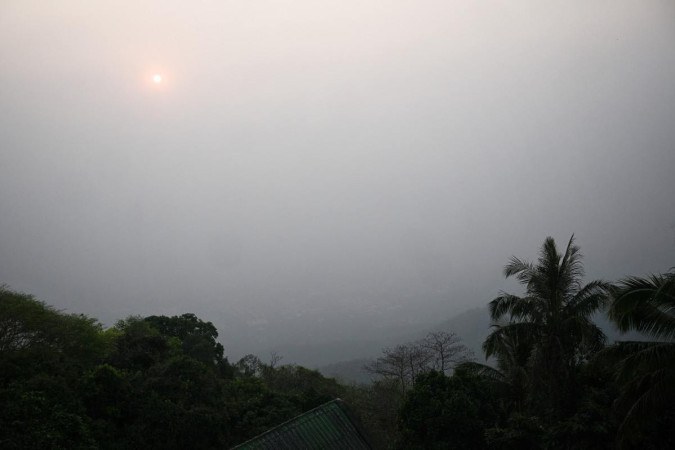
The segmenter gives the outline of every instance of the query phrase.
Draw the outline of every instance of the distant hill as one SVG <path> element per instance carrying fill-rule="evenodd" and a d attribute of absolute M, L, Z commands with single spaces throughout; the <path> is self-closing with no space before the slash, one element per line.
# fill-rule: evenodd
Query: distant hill
<path fill-rule="evenodd" d="M 337 378 L 346 382 L 367 383 L 371 381 L 370 375 L 363 370 L 363 365 L 380 355 L 381 349 L 388 345 L 394 345 L 418 340 L 424 337 L 430 331 L 444 331 L 453 332 L 461 338 L 463 343 L 473 352 L 475 359 L 482 362 L 484 358 L 482 350 L 482 344 L 490 331 L 489 309 L 486 307 L 474 308 L 463 312 L 434 326 L 424 329 L 409 329 L 401 332 L 396 342 L 392 342 L 382 346 L 372 353 L 370 358 L 361 357 L 324 365 L 317 367 L 324 375 Z M 644 336 L 634 332 L 621 334 L 603 313 L 596 316 L 595 321 L 606 335 L 608 344 L 622 340 L 648 340 Z M 373 342 L 369 342 L 366 346 L 361 347 L 361 350 L 368 349 L 373 349 Z"/>
<path fill-rule="evenodd" d="M 360 384 L 369 384 L 372 380 L 372 376 L 362 368 L 372 360 L 365 358 L 363 359 L 354 359 L 330 364 L 323 366 L 318 369 L 324 376 L 335 378 L 339 381 L 345 384 L 349 384 L 353 383 Z"/>
<path fill-rule="evenodd" d="M 470 309 L 434 326 L 422 328 L 415 327 L 403 330 L 394 338 L 390 338 L 389 342 L 385 343 L 376 349 L 373 349 L 373 342 L 369 342 L 360 347 L 360 352 L 366 348 L 374 350 L 368 358 L 361 357 L 319 366 L 318 370 L 326 376 L 334 377 L 346 382 L 367 383 L 371 382 L 371 376 L 363 370 L 363 366 L 379 355 L 383 347 L 419 340 L 432 331 L 442 331 L 453 332 L 461 338 L 463 343 L 472 351 L 478 360 L 482 357 L 481 345 L 489 331 L 489 316 L 487 307 Z"/>

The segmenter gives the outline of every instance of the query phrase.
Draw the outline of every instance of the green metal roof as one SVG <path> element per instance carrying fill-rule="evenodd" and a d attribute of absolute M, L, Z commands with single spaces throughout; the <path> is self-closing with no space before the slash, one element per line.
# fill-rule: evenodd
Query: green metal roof
<path fill-rule="evenodd" d="M 256 437 L 237 446 L 232 450 L 289 450 L 304 449 L 367 450 L 371 449 L 362 431 L 344 404 L 340 399 L 336 399 L 298 416 Z"/>

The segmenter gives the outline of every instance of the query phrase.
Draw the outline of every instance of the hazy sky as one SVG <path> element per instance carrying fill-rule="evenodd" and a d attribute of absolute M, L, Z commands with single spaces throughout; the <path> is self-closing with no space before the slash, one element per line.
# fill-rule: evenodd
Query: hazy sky
<path fill-rule="evenodd" d="M 671 1 L 399 1 L 339 0 L 137 1 L 1 1 L 0 6 L 0 282 L 34 294 L 57 307 L 98 317 L 108 323 L 130 314 L 199 312 L 212 319 L 231 342 L 244 326 L 270 326 L 286 317 L 336 318 L 401 310 L 440 320 L 468 307 L 485 304 L 504 286 L 500 270 L 511 254 L 533 259 L 547 234 L 563 243 L 575 232 L 591 276 L 609 278 L 666 270 L 675 264 L 675 3 Z M 151 82 L 155 72 L 164 76 L 159 86 Z"/>

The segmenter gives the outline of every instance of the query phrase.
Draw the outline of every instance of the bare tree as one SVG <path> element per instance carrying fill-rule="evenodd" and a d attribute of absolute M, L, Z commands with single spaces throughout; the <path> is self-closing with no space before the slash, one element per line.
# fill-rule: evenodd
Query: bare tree
<path fill-rule="evenodd" d="M 438 331 L 436 332 L 431 332 L 420 342 L 420 346 L 427 350 L 431 355 L 432 361 L 431 366 L 433 369 L 448 374 L 456 364 L 470 360 L 472 356 L 471 352 L 465 345 L 461 344 L 461 339 L 453 332 Z"/>
<path fill-rule="evenodd" d="M 407 356 L 411 375 L 410 380 L 410 385 L 414 387 L 416 377 L 422 373 L 428 372 L 431 368 L 430 364 L 433 360 L 433 355 L 423 346 L 418 343 L 413 344 L 409 344 L 409 352 Z"/>
<path fill-rule="evenodd" d="M 409 387 L 411 377 L 410 366 L 408 362 L 408 354 L 410 353 L 408 345 L 399 345 L 392 348 L 389 347 L 382 350 L 383 355 L 375 360 L 371 363 L 364 366 L 364 369 L 370 373 L 389 380 L 394 380 L 397 384 L 401 395 L 405 394 Z"/>
<path fill-rule="evenodd" d="M 432 355 L 427 349 L 416 343 L 410 343 L 390 348 L 386 348 L 382 350 L 383 355 L 371 363 L 364 366 L 364 369 L 370 373 L 389 380 L 394 380 L 397 384 L 402 396 L 414 385 L 416 376 L 429 370 L 429 363 L 432 359 Z"/>
<path fill-rule="evenodd" d="M 277 351 L 271 351 L 270 354 L 270 360 L 269 364 L 268 364 L 270 368 L 274 369 L 277 365 L 283 358 Z"/>
<path fill-rule="evenodd" d="M 460 338 L 453 333 L 440 331 L 430 333 L 420 341 L 382 349 L 382 355 L 371 363 L 364 366 L 364 370 L 383 379 L 395 383 L 401 396 L 405 396 L 406 392 L 415 385 L 416 377 L 423 373 L 435 370 L 448 374 L 456 364 L 466 361 L 471 360 L 472 354 L 468 348 L 462 344 Z"/>

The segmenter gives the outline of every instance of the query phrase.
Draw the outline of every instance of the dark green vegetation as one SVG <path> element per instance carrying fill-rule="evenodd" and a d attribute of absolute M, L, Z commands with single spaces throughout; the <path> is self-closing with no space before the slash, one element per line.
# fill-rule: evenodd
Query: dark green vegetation
<path fill-rule="evenodd" d="M 216 341 L 218 335 L 214 326 L 190 314 L 172 317 L 154 316 L 145 318 L 131 317 L 106 330 L 95 320 L 83 316 L 63 314 L 29 296 L 2 289 L 0 298 L 0 449 L 153 448 L 174 449 L 197 448 L 228 448 L 340 395 L 344 389 L 333 380 L 325 378 L 315 371 L 293 366 L 272 367 L 251 356 L 232 366 L 223 355 L 223 346 Z"/>
<path fill-rule="evenodd" d="M 1 288 L 0 298 L 0 448 L 126 449 L 137 448 L 229 448 L 337 397 L 345 399 L 377 448 L 540 449 L 675 448 L 675 273 L 627 278 L 614 283 L 599 281 L 582 282 L 583 272 L 579 250 L 572 239 L 562 253 L 550 238 L 545 241 L 536 264 L 513 258 L 504 269 L 506 277 L 515 277 L 525 288 L 522 296 L 503 293 L 490 303 L 491 331 L 483 346 L 489 365 L 469 360 L 470 354 L 453 333 L 431 333 L 423 340 L 383 350 L 382 356 L 367 366 L 376 379 L 369 385 L 346 386 L 305 367 L 278 364 L 277 357 L 267 364 L 252 354 L 233 364 L 228 361 L 214 325 L 192 315 L 131 317 L 106 330 L 93 318 L 59 312 L 30 296 Z M 609 343 L 594 321 L 598 315 L 605 315 L 623 332 L 640 332 L 647 340 Z"/>
<path fill-rule="evenodd" d="M 408 448 L 496 448 L 500 449 L 635 448 L 650 449 L 675 448 L 675 275 L 670 273 L 644 279 L 631 277 L 614 284 L 598 281 L 582 284 L 583 270 L 579 250 L 572 238 L 563 253 L 559 252 L 552 238 L 543 243 L 538 261 L 532 264 L 513 257 L 504 269 L 505 277 L 515 277 L 524 286 L 525 294 L 520 296 L 503 293 L 489 304 L 493 326 L 483 346 L 486 357 L 493 357 L 494 366 L 470 362 L 460 364 L 450 378 L 437 373 L 420 376 L 403 403 L 400 419 L 403 441 Z M 607 346 L 605 336 L 590 318 L 604 312 L 623 331 L 639 331 L 654 341 L 620 342 Z"/>

